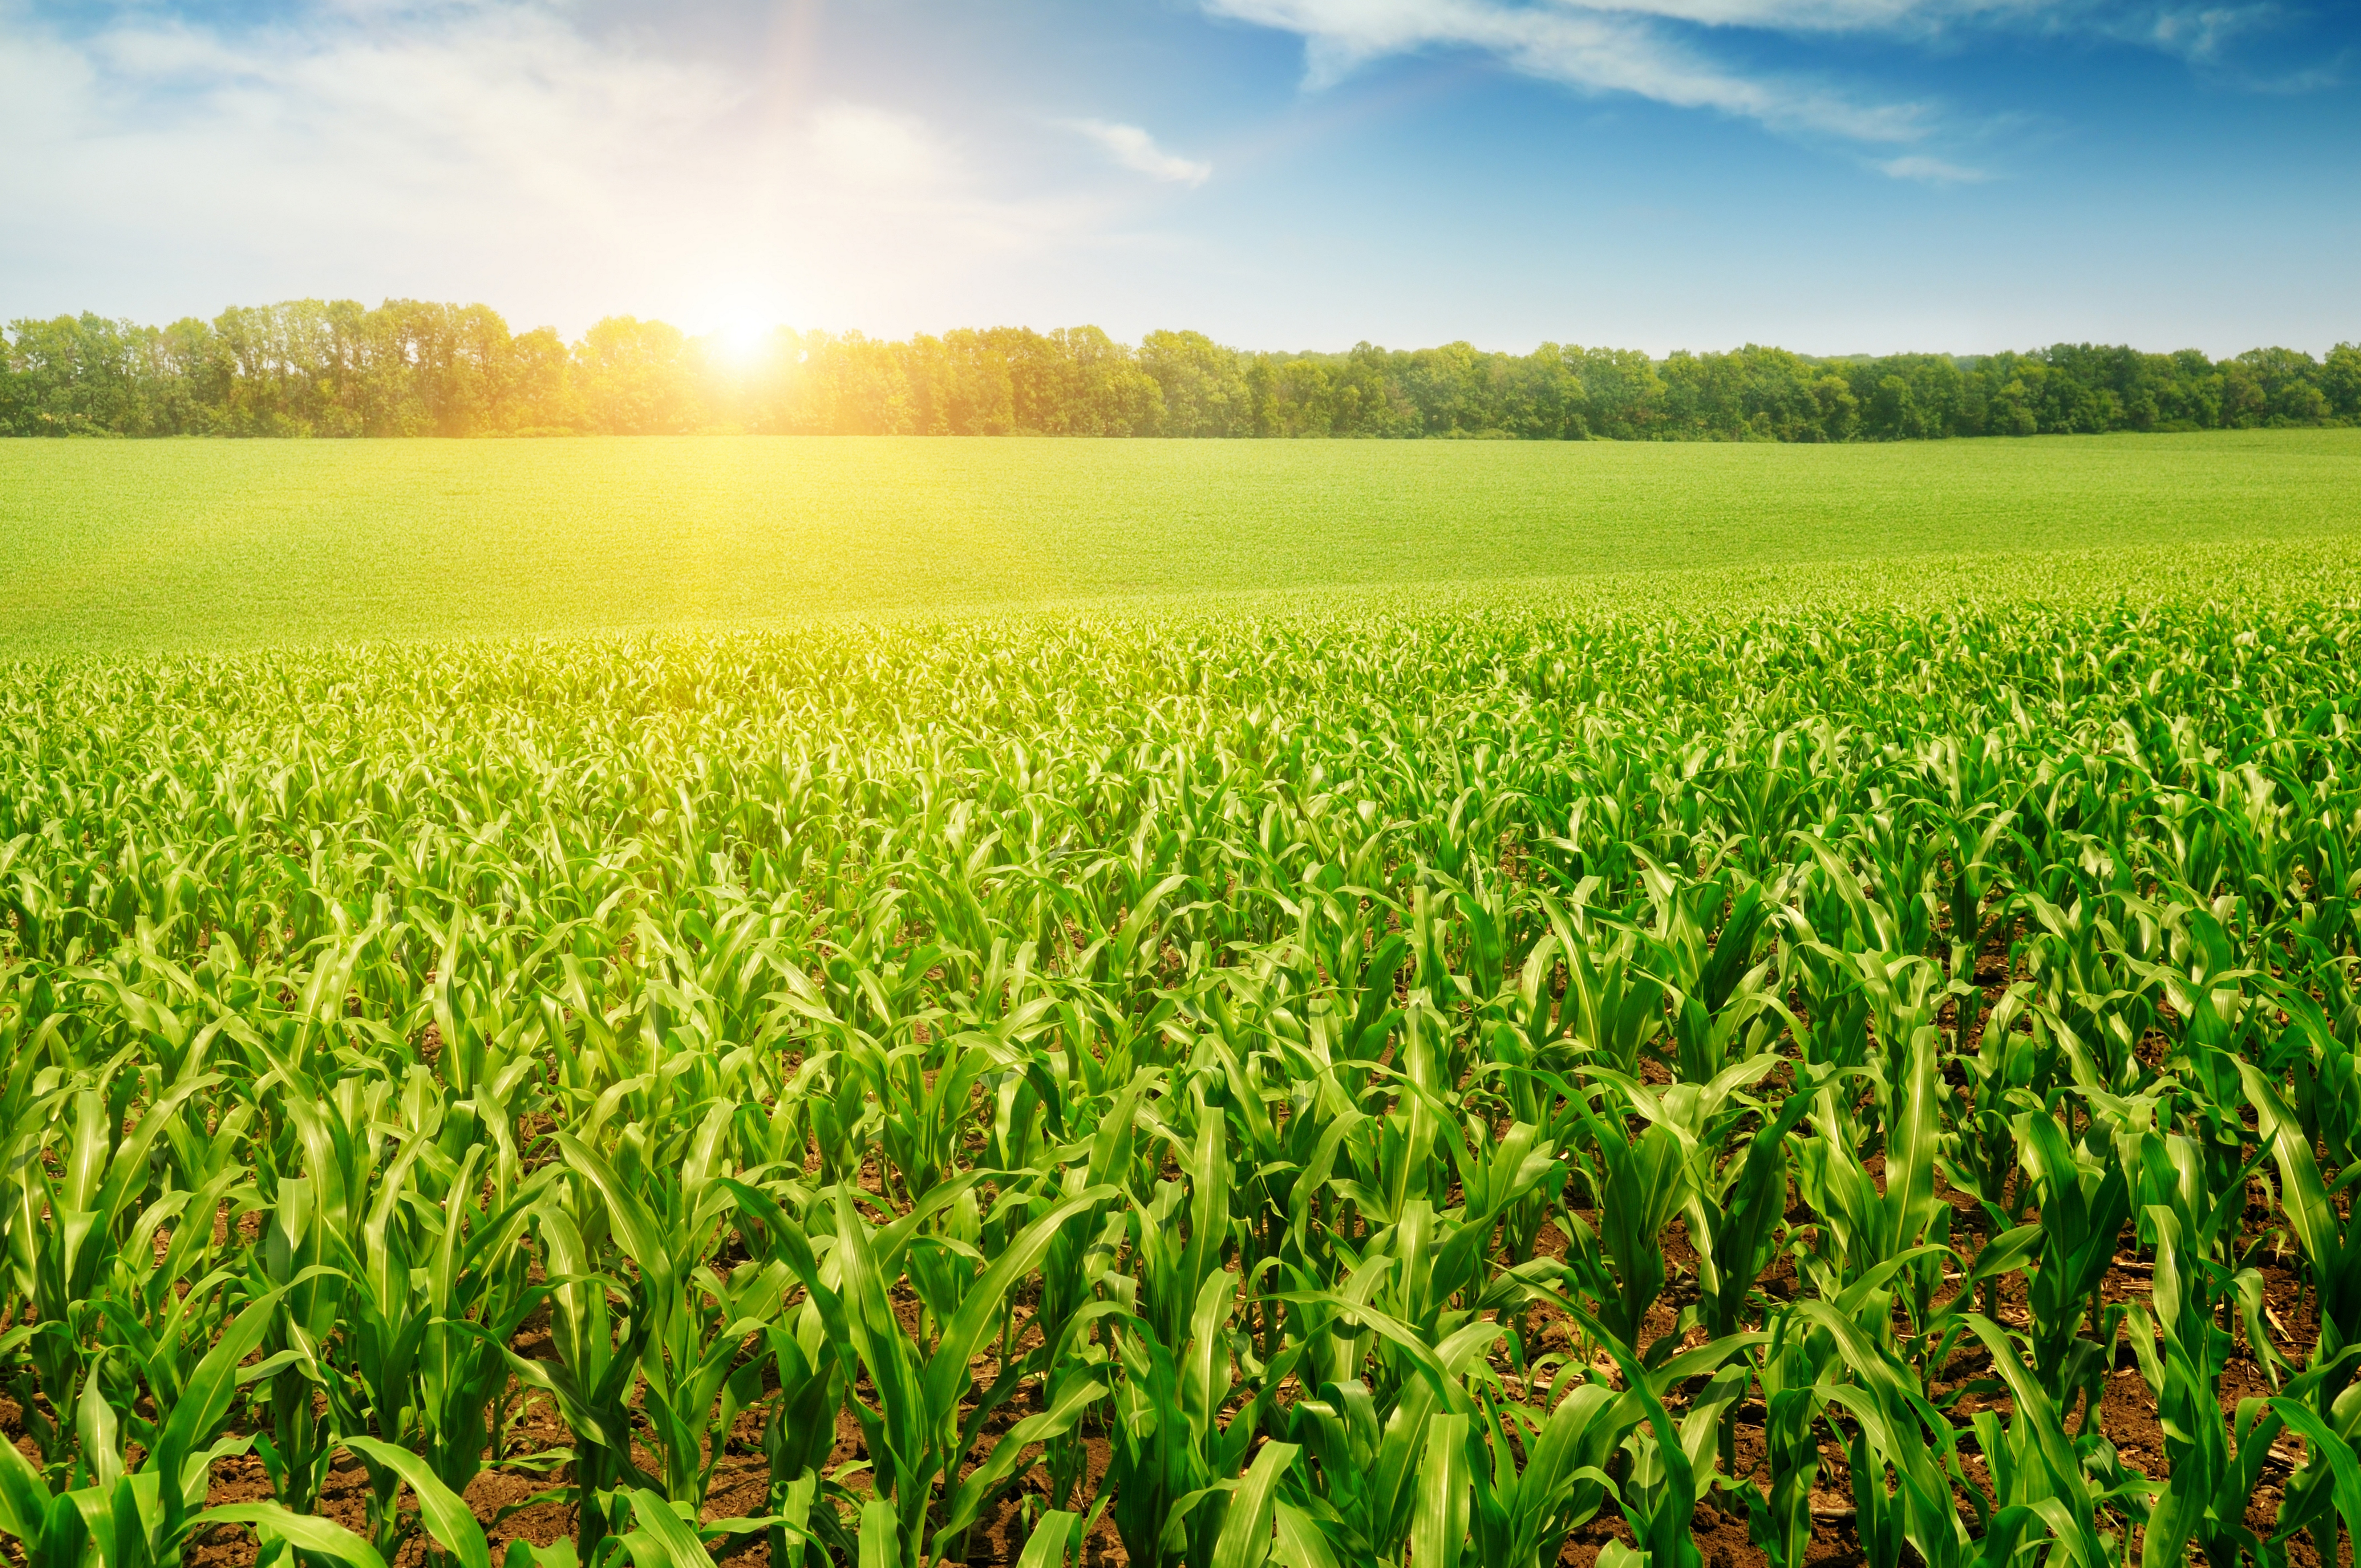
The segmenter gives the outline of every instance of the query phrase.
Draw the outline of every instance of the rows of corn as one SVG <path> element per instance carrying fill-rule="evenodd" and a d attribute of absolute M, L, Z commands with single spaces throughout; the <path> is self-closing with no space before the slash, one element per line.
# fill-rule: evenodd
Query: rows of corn
<path fill-rule="evenodd" d="M 2361 610 L 2289 607 L 1622 619 L 1519 609 L 823 627 L 792 633 L 20 666 L 0 689 L 0 1554 L 34 1568 L 234 1558 L 284 1563 L 901 1565 L 987 1559 L 1227 1568 L 1553 1564 L 1695 1568 L 1708 1509 L 1777 1568 L 1841 1547 L 1870 1565 L 2337 1563 L 2361 1517 L 2361 1229 L 2345 1190 L 2360 1168 Z"/>

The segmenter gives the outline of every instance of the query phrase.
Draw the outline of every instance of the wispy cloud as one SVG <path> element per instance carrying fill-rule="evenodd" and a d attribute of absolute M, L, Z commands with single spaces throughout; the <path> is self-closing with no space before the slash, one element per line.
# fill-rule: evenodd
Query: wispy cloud
<path fill-rule="evenodd" d="M 2292 19 L 2287 7 L 2268 0 L 2235 4 L 2164 4 L 2118 19 L 2110 35 L 2174 55 L 2215 82 L 2259 93 L 2292 96 L 2342 86 L 2352 60 L 2352 49 L 2342 49 L 2323 59 L 2314 55 L 2296 64 L 2285 59 L 2258 64 L 2255 58 L 2263 40 L 2290 27 Z"/>
<path fill-rule="evenodd" d="M 1485 50 L 1522 72 L 1589 91 L 1623 92 L 1680 107 L 1708 109 L 1755 120 L 1774 128 L 1831 135 L 1864 143 L 1905 143 L 1925 136 L 1932 113 L 1925 104 L 1865 98 L 1817 83 L 1740 71 L 1708 59 L 1642 15 L 1565 4 L 1513 5 L 1498 0 L 1202 0 L 1214 14 L 1296 33 L 1306 40 L 1310 82 L 1328 85 L 1359 66 L 1388 56 L 1447 47 Z M 1768 14 L 1782 8 L 1768 0 L 1702 0 L 1691 9 Z M 1866 0 L 1852 8 L 1891 9 Z"/>
<path fill-rule="evenodd" d="M 1063 126 L 1100 145 L 1120 166 L 1162 181 L 1195 186 L 1202 184 L 1213 172 L 1210 163 L 1176 155 L 1160 148 L 1147 131 L 1136 126 L 1093 119 L 1065 121 Z"/>
<path fill-rule="evenodd" d="M 2256 93 L 2289 96 L 2328 91 L 2346 84 L 2353 65 L 2354 52 L 2347 49 L 2315 65 L 2278 72 L 2241 72 L 2237 84 Z"/>
<path fill-rule="evenodd" d="M 2262 3 L 2222 5 L 2170 5 L 2126 17 L 2118 30 L 2135 39 L 2202 65 L 2215 63 L 2240 36 L 2252 34 L 2275 25 L 2282 15 L 2277 5 Z"/>
<path fill-rule="evenodd" d="M 1891 178 L 1939 185 L 1987 182 L 1992 177 L 1988 172 L 1935 158 L 1912 155 L 1878 161 L 1872 166 Z"/>
<path fill-rule="evenodd" d="M 1624 93 L 1677 107 L 1708 110 L 1753 120 L 1779 132 L 1836 138 L 1866 148 L 1918 146 L 1973 134 L 1940 106 L 1865 87 L 1755 71 L 1722 60 L 1716 35 L 1736 29 L 1810 38 L 1851 35 L 1930 41 L 1972 29 L 2080 37 L 2160 51 L 2257 91 L 2301 92 L 2339 82 L 2343 60 L 2274 76 L 2227 69 L 2232 47 L 2288 21 L 2279 0 L 1198 0 L 1206 13 L 1297 34 L 1305 41 L 1307 86 L 1325 87 L 1375 60 L 1453 48 L 1488 53 L 1516 71 L 1590 93 Z M 1958 182 L 1988 178 L 1981 171 L 1937 157 L 1904 156 L 1871 160 L 1871 166 L 1897 178 Z"/>
<path fill-rule="evenodd" d="M 1863 32 L 1923 32 L 1963 21 L 2056 14 L 2077 2 L 2054 0 L 1554 0 L 1565 8 L 1642 15 L 1717 27 L 1745 27 L 1795 34 Z"/>

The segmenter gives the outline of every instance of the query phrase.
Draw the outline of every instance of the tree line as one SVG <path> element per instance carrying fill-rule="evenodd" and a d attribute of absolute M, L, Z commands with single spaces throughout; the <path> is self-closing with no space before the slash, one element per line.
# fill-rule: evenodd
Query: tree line
<path fill-rule="evenodd" d="M 959 330 L 902 340 L 784 329 L 736 350 L 660 322 L 610 316 L 570 344 L 547 326 L 519 333 L 486 305 L 297 301 L 152 326 L 91 314 L 11 322 L 0 337 L 0 435 L 446 436 L 741 432 L 798 434 L 1036 434 L 1109 436 L 1728 439 L 1813 442 L 2361 423 L 2361 345 L 2343 343 L 2324 356 L 2263 347 L 2218 361 L 2195 349 L 2162 354 L 2085 344 L 1971 357 L 1929 354 L 1817 358 L 1764 346 L 1668 356 L 1547 343 L 1526 356 L 1480 350 L 1464 342 L 1405 352 L 1362 344 L 1345 353 L 1240 351 L 1188 330 L 1151 332 L 1135 347 L 1095 328 Z"/>

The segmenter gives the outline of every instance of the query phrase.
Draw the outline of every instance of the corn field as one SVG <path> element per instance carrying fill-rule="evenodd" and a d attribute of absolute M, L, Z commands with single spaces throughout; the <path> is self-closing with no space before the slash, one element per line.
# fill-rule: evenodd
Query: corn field
<path fill-rule="evenodd" d="M 2346 1563 L 2361 1516 L 2361 609 L 2293 602 L 2243 607 L 1620 615 L 1516 608 L 845 624 L 783 632 L 21 664 L 0 674 L 0 1553 L 27 1568 L 239 1563 L 543 1568 L 1127 1563 L 1138 1568 L 1675 1568 Z"/>

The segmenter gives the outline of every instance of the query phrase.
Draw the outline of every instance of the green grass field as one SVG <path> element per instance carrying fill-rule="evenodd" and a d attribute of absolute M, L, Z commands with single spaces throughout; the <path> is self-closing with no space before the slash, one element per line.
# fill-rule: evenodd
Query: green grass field
<path fill-rule="evenodd" d="M 820 612 L 963 609 L 1128 596 L 1481 582 L 1688 569 L 1712 592 L 1752 571 L 1774 574 L 1784 593 L 1840 586 L 1865 562 L 1944 562 L 2012 552 L 2105 552 L 2126 586 L 2188 567 L 2191 548 L 2305 541 L 2332 552 L 2361 534 L 2361 430 L 1840 446 L 699 439 L 489 443 L 0 443 L 0 652 L 257 646 L 269 643 L 778 621 Z M 1996 576 L 2003 590 L 2042 587 L 2039 572 Z"/>

